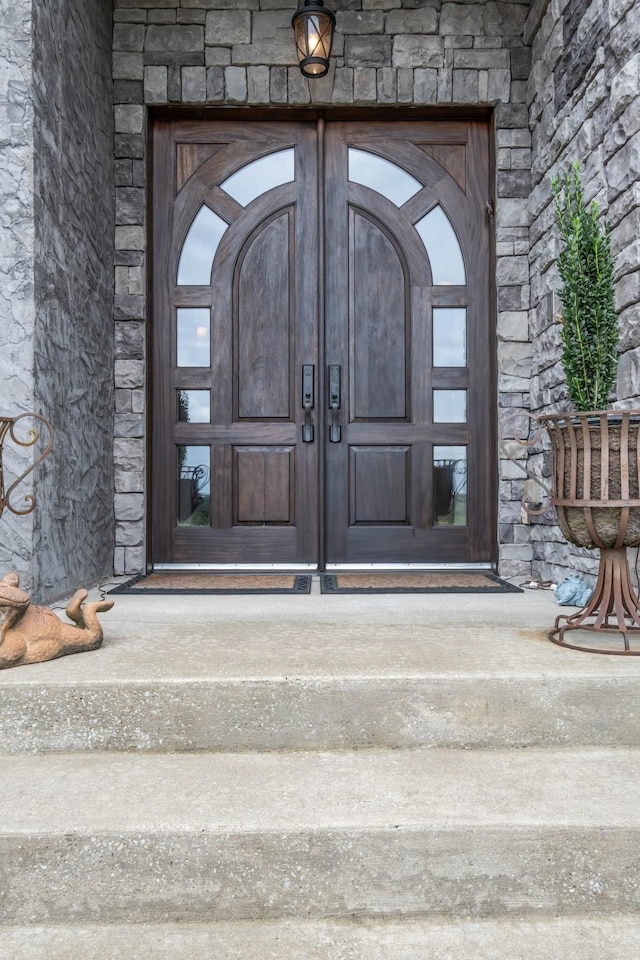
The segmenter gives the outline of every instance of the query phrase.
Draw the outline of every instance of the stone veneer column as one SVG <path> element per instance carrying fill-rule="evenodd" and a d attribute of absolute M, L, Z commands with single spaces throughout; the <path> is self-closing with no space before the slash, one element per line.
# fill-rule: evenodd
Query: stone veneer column
<path fill-rule="evenodd" d="M 146 107 L 162 105 L 317 106 L 491 106 L 495 107 L 497 324 L 499 412 L 528 404 L 532 353 L 528 338 L 529 283 L 527 199 L 530 187 L 530 138 L 526 100 L 530 52 L 523 39 L 527 2 L 485 2 L 457 3 L 432 0 L 419 5 L 413 0 L 327 0 L 327 6 L 336 10 L 337 22 L 331 68 L 326 78 L 307 82 L 297 67 L 290 20 L 296 3 L 284 0 L 115 0 L 113 50 L 116 176 L 116 415 L 115 448 L 117 540 L 116 573 L 139 573 L 145 565 L 145 429 L 146 211 Z M 501 572 L 507 576 L 529 573 L 532 550 L 528 528 L 519 523 L 523 481 L 509 460 L 500 460 L 500 510 Z"/>
<path fill-rule="evenodd" d="M 558 251 L 550 182 L 554 174 L 564 175 L 574 160 L 581 162 L 586 195 L 597 199 L 611 230 L 612 251 L 615 257 L 615 283 L 621 335 L 621 354 L 616 397 L 626 405 L 640 406 L 640 8 L 634 0 L 611 0 L 603 4 L 577 0 L 554 2 L 534 0 L 524 36 L 533 47 L 533 65 L 529 87 L 530 121 L 533 132 L 532 192 L 529 205 L 531 217 L 531 334 L 535 350 L 530 406 L 535 410 L 568 409 L 563 373 L 559 360 L 561 350 L 558 319 L 561 304 L 551 296 L 559 286 L 555 261 Z M 598 555 L 566 544 L 553 515 L 532 523 L 535 569 L 543 579 L 559 579 L 574 571 L 593 575 Z M 540 473 L 550 474 L 550 463 L 537 456 L 531 466 Z"/>
<path fill-rule="evenodd" d="M 113 471 L 110 445 L 113 428 L 113 337 L 112 314 L 113 262 L 113 124 L 111 62 L 112 3 L 108 0 L 27 0 L 0 0 L 0 148 L 2 159 L 0 237 L 2 322 L 0 355 L 1 411 L 15 414 L 34 409 L 52 420 L 56 436 L 54 452 L 25 485 L 36 493 L 37 507 L 29 517 L 15 518 L 6 513 L 0 522 L 0 568 L 16 570 L 33 597 L 46 599 L 113 573 Z"/>
<path fill-rule="evenodd" d="M 35 314 L 33 280 L 34 235 L 33 210 L 33 120 L 32 85 L 31 0 L 0 0 L 0 170 L 0 312 L 0 413 L 13 416 L 33 409 L 33 350 Z M 0 521 L 0 570 L 15 569 L 29 589 L 33 516 L 16 518 L 6 511 Z M 20 460 L 9 452 L 6 458 L 7 474 L 15 476 Z"/>

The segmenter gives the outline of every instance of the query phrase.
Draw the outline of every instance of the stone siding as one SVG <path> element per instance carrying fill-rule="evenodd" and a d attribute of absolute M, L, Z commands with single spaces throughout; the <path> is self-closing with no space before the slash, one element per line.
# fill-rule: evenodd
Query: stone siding
<path fill-rule="evenodd" d="M 43 600 L 112 573 L 113 533 L 113 473 L 111 451 L 113 424 L 113 212 L 111 58 L 112 7 L 101 0 L 70 0 L 58 4 L 1 0 L 0 9 L 0 107 L 3 201 L 0 234 L 2 325 L 0 335 L 1 412 L 15 415 L 32 409 L 49 417 L 55 429 L 55 450 L 19 492 L 35 491 L 37 507 L 29 517 L 15 518 L 6 511 L 1 521 L 0 568 L 17 570 L 24 587 Z M 9 479 L 15 476 L 16 460 L 11 452 L 7 462 Z"/>
<path fill-rule="evenodd" d="M 35 514 L 34 575 L 39 591 L 47 595 L 71 591 L 86 580 L 90 583 L 112 573 L 114 533 L 111 440 L 113 429 L 113 150 L 113 130 L 111 60 L 112 4 L 103 0 L 37 0 L 33 3 L 35 142 L 35 304 L 34 373 L 36 402 L 53 423 L 57 434 L 54 451 L 35 479 L 39 506 Z"/>
<path fill-rule="evenodd" d="M 34 230 L 33 219 L 33 126 L 32 85 L 31 0 L 0 0 L 0 168 L 2 172 L 0 179 L 0 415 L 15 416 L 34 409 L 33 385 L 34 290 L 33 285 Z M 30 561 L 33 532 L 33 515 L 18 518 L 5 511 L 0 521 L 0 574 L 6 569 L 14 569 L 27 587 L 31 587 Z M 7 444 L 5 462 L 7 484 L 28 465 L 28 461 Z M 26 486 L 17 493 L 29 492 L 33 487 Z"/>
<path fill-rule="evenodd" d="M 607 3 L 590 3 L 586 0 L 534 1 L 528 18 L 525 39 L 532 45 L 533 63 L 529 85 L 530 123 L 533 132 L 531 214 L 531 335 L 535 355 L 531 388 L 532 411 L 569 409 L 559 357 L 561 351 L 557 316 L 561 306 L 552 293 L 559 287 L 555 261 L 558 250 L 550 182 L 554 173 L 563 176 L 575 159 L 581 162 L 587 198 L 596 198 L 611 229 L 612 250 L 615 257 L 616 299 L 620 317 L 621 353 L 616 397 L 624 406 L 640 406 L 640 6 L 633 0 L 611 0 Z M 567 545 L 552 514 L 531 524 L 535 571 L 544 579 L 560 579 L 575 570 L 593 576 L 598 555 Z M 549 457 L 532 457 L 532 468 L 540 474 L 550 472 Z"/>
<path fill-rule="evenodd" d="M 308 106 L 491 106 L 495 108 L 497 321 L 500 411 L 527 404 L 532 357 L 527 326 L 529 303 L 528 225 L 531 143 L 526 102 L 530 52 L 522 37 L 529 5 L 525 2 L 452 2 L 404 0 L 347 0 L 326 5 L 336 10 L 337 22 L 331 68 L 326 78 L 306 81 L 297 65 L 290 20 L 295 5 L 286 0 L 115 0 L 113 50 L 116 145 L 116 264 L 115 268 L 116 382 L 115 464 L 117 537 L 115 568 L 118 574 L 139 572 L 145 565 L 145 427 L 146 211 L 146 107 L 162 105 Z M 501 460 L 500 499 L 501 572 L 507 576 L 529 573 L 532 552 L 528 529 L 519 522 L 523 485 L 509 460 Z"/>

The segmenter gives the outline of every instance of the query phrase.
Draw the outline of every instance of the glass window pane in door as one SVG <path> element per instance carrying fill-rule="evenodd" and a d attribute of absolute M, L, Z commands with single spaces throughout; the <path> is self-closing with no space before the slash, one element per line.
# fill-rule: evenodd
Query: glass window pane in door
<path fill-rule="evenodd" d="M 211 281 L 211 276 L 214 257 L 221 239 L 227 228 L 228 224 L 208 207 L 203 205 L 194 219 L 188 231 L 184 241 L 179 261 L 177 279 L 177 285 L 201 285 L 208 286 Z"/>
<path fill-rule="evenodd" d="M 178 422 L 196 423 L 210 423 L 210 390 L 177 390 L 177 418 Z"/>
<path fill-rule="evenodd" d="M 434 423 L 465 423 L 467 420 L 467 390 L 433 390 L 433 419 Z"/>
<path fill-rule="evenodd" d="M 353 148 L 348 148 L 349 179 L 376 191 L 399 207 L 422 189 L 422 184 L 398 165 L 375 154 Z"/>
<path fill-rule="evenodd" d="M 465 367 L 467 362 L 466 329 L 466 308 L 433 308 L 433 367 Z"/>
<path fill-rule="evenodd" d="M 466 275 L 463 257 L 458 238 L 448 217 L 440 206 L 437 206 L 415 224 L 417 230 L 423 242 L 431 265 L 433 285 L 466 285 Z"/>
<path fill-rule="evenodd" d="M 294 160 L 294 148 L 289 148 L 254 160 L 242 167 L 220 184 L 221 188 L 240 204 L 245 207 L 253 200 L 275 187 L 294 180 L 295 173 Z"/>
<path fill-rule="evenodd" d="M 177 308 L 177 367 L 208 367 L 210 363 L 210 308 Z"/>
<path fill-rule="evenodd" d="M 433 526 L 467 526 L 467 451 L 465 446 L 442 445 L 433 447 Z"/>
<path fill-rule="evenodd" d="M 178 503 L 177 508 L 179 525 L 208 526 L 210 522 L 210 448 L 206 446 L 177 445 L 178 473 Z"/>

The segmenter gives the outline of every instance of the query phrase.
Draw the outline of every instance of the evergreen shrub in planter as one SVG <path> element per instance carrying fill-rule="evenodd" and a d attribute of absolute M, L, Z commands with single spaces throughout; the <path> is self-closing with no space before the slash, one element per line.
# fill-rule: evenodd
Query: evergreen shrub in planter
<path fill-rule="evenodd" d="M 576 410 L 561 415 L 542 415 L 537 418 L 551 436 L 553 455 L 553 501 L 564 536 L 581 547 L 601 549 L 598 581 L 590 602 L 573 617 L 559 617 L 549 637 L 557 643 L 595 652 L 631 653 L 628 634 L 640 631 L 640 604 L 632 588 L 625 548 L 640 545 L 639 441 L 640 410 L 605 410 L 617 373 L 618 328 L 614 302 L 613 263 L 607 227 L 599 222 L 597 202 L 585 203 L 578 163 L 573 165 L 562 185 L 556 177 L 552 182 L 556 219 L 563 245 L 557 261 L 562 285 L 559 295 L 562 303 L 562 360 L 569 397 Z M 567 642 L 564 638 L 566 630 L 617 630 L 624 638 L 624 650 L 596 650 Z M 613 615 L 617 624 L 609 624 Z"/>

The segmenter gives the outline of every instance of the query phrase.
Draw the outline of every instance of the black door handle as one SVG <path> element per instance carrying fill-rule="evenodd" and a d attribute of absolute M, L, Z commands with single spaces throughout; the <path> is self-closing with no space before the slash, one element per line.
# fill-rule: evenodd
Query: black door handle
<path fill-rule="evenodd" d="M 311 411 L 314 406 L 314 396 L 315 392 L 314 381 L 314 366 L 310 364 L 305 364 L 302 368 L 302 406 L 304 410 L 304 422 L 302 426 L 302 441 L 306 443 L 310 443 L 314 441 L 314 427 L 311 421 Z"/>
<path fill-rule="evenodd" d="M 329 365 L 328 372 L 329 385 L 328 383 L 329 408 L 331 412 L 331 418 L 329 436 L 330 443 L 339 443 L 341 440 L 341 428 L 338 422 L 338 412 L 341 406 L 341 369 L 340 365 Z"/>

